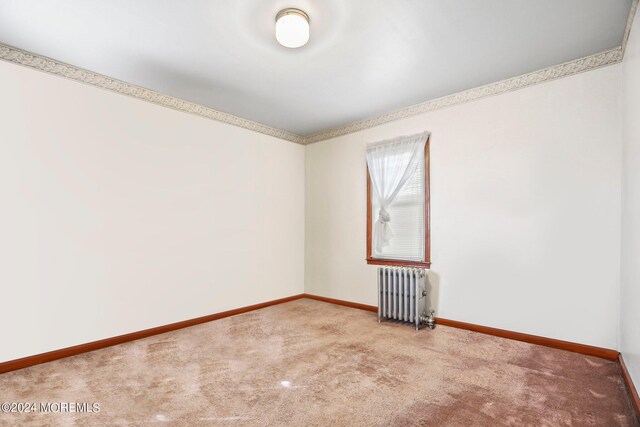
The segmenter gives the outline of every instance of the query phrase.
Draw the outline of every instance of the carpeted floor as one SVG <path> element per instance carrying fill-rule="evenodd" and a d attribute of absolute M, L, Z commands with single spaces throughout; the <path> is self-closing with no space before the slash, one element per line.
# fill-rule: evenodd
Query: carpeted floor
<path fill-rule="evenodd" d="M 0 425 L 118 425 L 383 426 L 589 426 L 637 426 L 617 364 L 605 360 L 441 326 L 417 332 L 410 326 L 391 323 L 378 324 L 374 313 L 304 299 L 33 367 L 0 375 L 0 402 L 99 402 L 99 413 L 0 413 Z"/>

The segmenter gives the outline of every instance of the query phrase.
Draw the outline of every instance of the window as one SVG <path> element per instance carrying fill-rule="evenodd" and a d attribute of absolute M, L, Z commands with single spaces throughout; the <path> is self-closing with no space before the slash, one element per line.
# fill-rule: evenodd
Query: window
<path fill-rule="evenodd" d="M 373 143 L 367 146 L 367 260 L 368 264 L 426 267 L 430 267 L 429 222 L 429 132 Z"/>

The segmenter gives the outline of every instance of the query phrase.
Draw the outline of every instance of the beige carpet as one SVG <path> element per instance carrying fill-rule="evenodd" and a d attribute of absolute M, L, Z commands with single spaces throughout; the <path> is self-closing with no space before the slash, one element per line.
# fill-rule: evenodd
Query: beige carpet
<path fill-rule="evenodd" d="M 378 324 L 374 313 L 303 299 L 14 372 L 0 375 L 0 402 L 98 402 L 100 412 L 80 414 L 58 413 L 0 414 L 1 425 L 128 425 L 373 426 L 522 426 L 637 426 L 617 365 L 604 360 L 441 326 L 418 332 L 406 325 L 388 323 Z"/>

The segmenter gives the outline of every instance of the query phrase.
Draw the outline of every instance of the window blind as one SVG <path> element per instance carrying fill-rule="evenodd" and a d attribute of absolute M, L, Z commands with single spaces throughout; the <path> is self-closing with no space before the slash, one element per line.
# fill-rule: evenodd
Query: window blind
<path fill-rule="evenodd" d="M 390 216 L 393 229 L 393 236 L 388 244 L 379 252 L 374 248 L 372 254 L 374 258 L 415 261 L 424 261 L 425 213 L 425 160 L 423 155 L 414 173 L 397 195 L 393 203 L 387 210 Z M 380 206 L 372 195 L 371 203 L 372 209 L 372 223 L 378 220 L 378 213 Z M 393 160 L 386 163 L 391 167 L 396 164 Z"/>

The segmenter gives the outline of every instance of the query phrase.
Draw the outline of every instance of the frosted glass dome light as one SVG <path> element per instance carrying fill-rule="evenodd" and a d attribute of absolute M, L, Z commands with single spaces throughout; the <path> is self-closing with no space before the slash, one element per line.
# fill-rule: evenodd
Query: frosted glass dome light
<path fill-rule="evenodd" d="M 289 8 L 280 11 L 276 16 L 276 40 L 282 45 L 289 48 L 297 48 L 306 44 L 309 39 L 309 18 L 306 13 L 298 9 Z"/>

